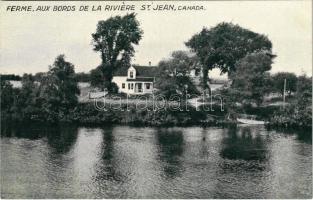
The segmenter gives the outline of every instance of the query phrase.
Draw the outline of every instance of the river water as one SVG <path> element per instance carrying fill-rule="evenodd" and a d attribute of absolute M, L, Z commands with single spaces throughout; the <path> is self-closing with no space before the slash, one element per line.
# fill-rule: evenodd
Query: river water
<path fill-rule="evenodd" d="M 291 132 L 285 133 L 266 129 L 262 126 L 242 126 L 223 128 L 180 127 L 170 128 L 142 128 L 125 126 L 103 127 L 92 128 L 67 126 L 57 127 L 27 126 L 15 126 L 1 130 L 1 198 L 8 198 L 312 198 L 312 138 L 309 134 Z"/>

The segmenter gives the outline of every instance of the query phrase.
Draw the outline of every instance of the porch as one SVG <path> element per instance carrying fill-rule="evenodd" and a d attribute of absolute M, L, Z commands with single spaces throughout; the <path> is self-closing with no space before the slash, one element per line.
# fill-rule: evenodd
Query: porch
<path fill-rule="evenodd" d="M 137 82 L 135 83 L 134 84 L 134 93 L 137 94 L 151 93 L 152 91 L 152 89 L 153 83 L 147 82 L 149 83 L 145 82 Z"/>

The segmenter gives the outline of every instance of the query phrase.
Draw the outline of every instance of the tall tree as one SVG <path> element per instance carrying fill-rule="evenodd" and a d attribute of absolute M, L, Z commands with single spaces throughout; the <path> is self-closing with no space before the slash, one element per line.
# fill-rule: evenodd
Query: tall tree
<path fill-rule="evenodd" d="M 192 81 L 189 76 L 190 70 L 194 67 L 199 64 L 197 57 L 187 52 L 183 51 L 174 51 L 169 59 L 164 60 L 160 61 L 157 72 L 156 86 L 159 90 L 159 93 L 163 95 L 168 98 L 172 95 L 186 95 L 186 93 L 190 95 L 199 93 L 197 89 Z"/>
<path fill-rule="evenodd" d="M 197 66 L 199 66 L 199 64 L 197 56 L 193 55 L 189 52 L 183 51 L 173 51 L 170 58 L 165 60 L 160 61 L 158 68 L 160 73 L 162 73 L 159 75 L 166 74 L 176 76 L 187 76 L 190 72 L 191 70 Z"/>
<path fill-rule="evenodd" d="M 233 90 L 232 94 L 235 99 L 235 101 L 240 102 L 252 103 L 253 102 L 258 104 L 258 105 L 262 103 L 264 95 L 269 92 L 269 88 L 268 83 L 269 85 L 270 76 L 268 72 L 271 68 L 272 61 L 270 56 L 263 52 L 249 54 L 236 63 L 235 66 L 237 68 L 236 72 L 232 73 L 231 77 L 232 83 L 230 90 Z"/>
<path fill-rule="evenodd" d="M 54 62 L 52 66 L 50 66 L 47 75 L 41 83 L 40 88 L 41 96 L 43 103 L 43 107 L 47 112 L 50 118 L 49 120 L 53 121 L 60 118 L 64 115 L 69 113 L 70 109 L 72 109 L 77 105 L 78 101 L 77 95 L 80 93 L 75 77 L 74 65 L 71 63 L 66 61 L 64 55 L 59 55 Z"/>
<path fill-rule="evenodd" d="M 208 78 L 208 72 L 214 68 L 219 68 L 221 71 L 221 73 L 228 73 L 230 74 L 236 71 L 235 63 L 245 56 L 250 53 L 267 50 L 270 56 L 273 57 L 271 53 L 272 45 L 271 41 L 264 35 L 253 32 L 247 29 L 242 28 L 238 25 L 223 22 L 214 27 L 209 29 L 203 28 L 201 32 L 193 36 L 190 40 L 185 43 L 187 47 L 191 48 L 196 53 L 200 60 L 203 66 L 203 78 L 202 83 L 204 88 L 208 88 L 207 82 Z"/>
<path fill-rule="evenodd" d="M 130 65 L 130 61 L 135 52 L 134 45 L 137 45 L 142 37 L 143 31 L 139 28 L 139 23 L 134 13 L 123 16 L 124 17 L 118 16 L 112 17 L 104 21 L 104 20 L 98 22 L 96 32 L 92 34 L 92 40 L 95 51 L 100 52 L 102 62 L 100 66 L 101 71 L 105 79 L 104 81 L 111 83 L 113 76 L 113 71 L 121 65 Z M 110 87 L 110 83 L 106 85 Z"/>

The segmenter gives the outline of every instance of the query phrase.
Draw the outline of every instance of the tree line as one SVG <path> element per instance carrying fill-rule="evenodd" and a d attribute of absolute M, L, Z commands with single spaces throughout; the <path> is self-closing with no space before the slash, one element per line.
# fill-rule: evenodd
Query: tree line
<path fill-rule="evenodd" d="M 74 65 L 66 61 L 64 55 L 59 55 L 51 66 L 49 66 L 49 71 L 40 75 L 40 79 L 35 80 L 34 76 L 28 74 L 24 74 L 21 79 L 22 84 L 22 88 L 14 88 L 10 82 L 1 80 L 1 110 L 2 118 L 11 118 L 19 120 L 24 120 L 43 121 L 54 122 L 67 116 L 78 104 L 78 100 L 77 96 L 80 92 L 75 78 Z"/>

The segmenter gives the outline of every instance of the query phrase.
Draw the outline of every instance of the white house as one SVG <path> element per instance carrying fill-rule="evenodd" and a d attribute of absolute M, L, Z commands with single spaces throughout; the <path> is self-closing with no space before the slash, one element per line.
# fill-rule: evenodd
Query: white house
<path fill-rule="evenodd" d="M 115 73 L 112 80 L 118 87 L 120 92 L 128 94 L 136 94 L 134 95 L 143 94 L 148 94 L 153 92 L 154 88 L 155 77 L 156 67 L 148 66 L 132 66 L 125 70 L 125 69 Z"/>

